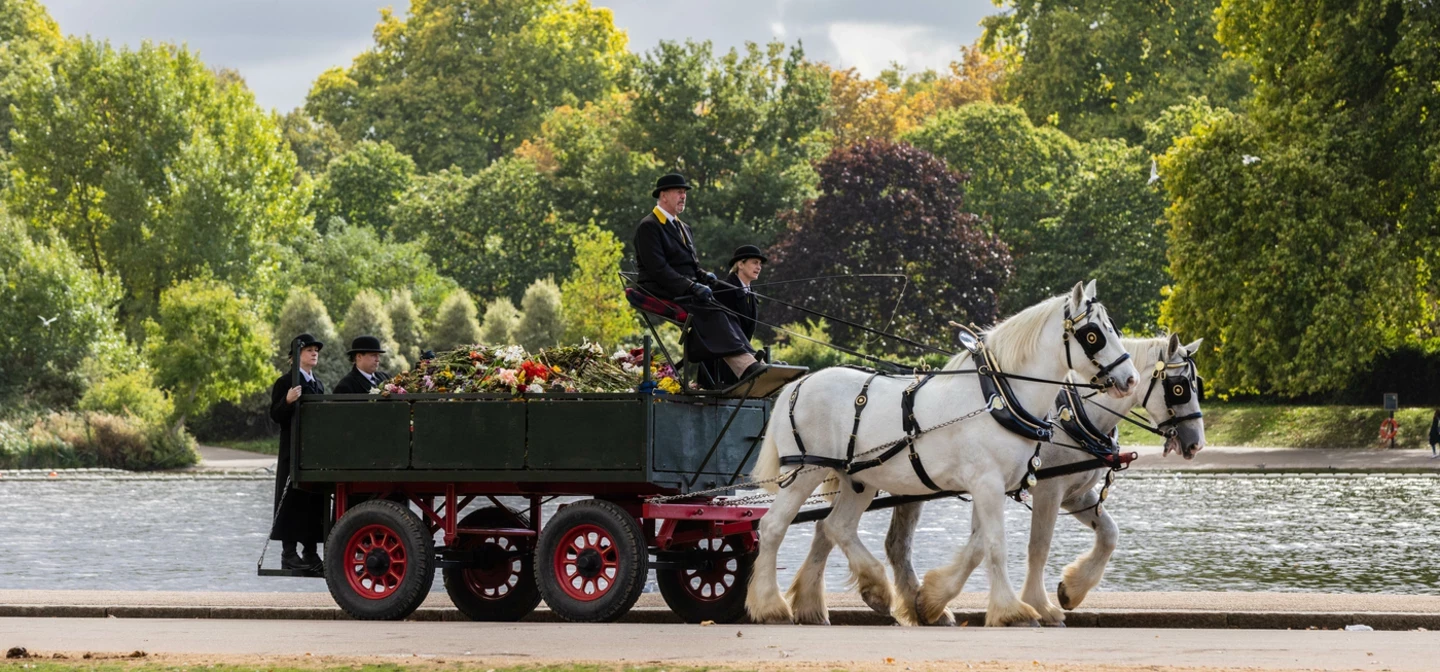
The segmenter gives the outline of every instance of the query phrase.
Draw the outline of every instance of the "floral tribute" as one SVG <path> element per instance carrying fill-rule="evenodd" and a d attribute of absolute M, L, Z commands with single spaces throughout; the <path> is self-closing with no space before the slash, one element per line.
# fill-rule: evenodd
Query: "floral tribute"
<path fill-rule="evenodd" d="M 477 345 L 439 353 L 431 359 L 422 359 L 411 371 L 402 372 L 369 392 L 385 396 L 423 393 L 454 394 L 594 393 L 618 393 L 640 391 L 675 394 L 682 389 L 670 364 L 651 362 L 651 382 L 643 383 L 643 349 L 622 350 L 608 356 L 598 344 L 588 343 L 582 345 L 547 348 L 531 355 L 518 345 L 504 346 Z"/>

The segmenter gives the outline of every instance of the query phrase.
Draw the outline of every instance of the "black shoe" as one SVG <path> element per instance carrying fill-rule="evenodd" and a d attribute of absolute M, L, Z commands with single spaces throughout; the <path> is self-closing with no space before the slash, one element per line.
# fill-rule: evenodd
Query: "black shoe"
<path fill-rule="evenodd" d="M 760 375 L 769 368 L 769 364 L 758 360 L 746 368 L 742 373 L 737 384 L 743 383 L 747 382 Z"/>
<path fill-rule="evenodd" d="M 281 558 L 281 568 L 285 570 L 306 570 L 310 569 L 310 565 L 298 554 L 293 552 L 283 552 Z"/>
<path fill-rule="evenodd" d="M 323 561 L 314 549 L 306 549 L 301 556 L 301 561 L 311 569 L 318 571 L 323 568 Z"/>

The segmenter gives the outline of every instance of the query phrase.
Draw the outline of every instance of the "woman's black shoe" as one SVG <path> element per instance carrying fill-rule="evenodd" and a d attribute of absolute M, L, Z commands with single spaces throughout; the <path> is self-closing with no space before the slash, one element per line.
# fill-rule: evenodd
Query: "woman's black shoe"
<path fill-rule="evenodd" d="M 742 373 L 737 384 L 746 382 L 760 375 L 769 368 L 769 364 L 758 360 L 746 368 Z"/>
<path fill-rule="evenodd" d="M 281 568 L 285 570 L 306 570 L 311 569 L 311 565 L 304 560 L 300 555 L 292 551 L 282 553 L 281 558 Z"/>

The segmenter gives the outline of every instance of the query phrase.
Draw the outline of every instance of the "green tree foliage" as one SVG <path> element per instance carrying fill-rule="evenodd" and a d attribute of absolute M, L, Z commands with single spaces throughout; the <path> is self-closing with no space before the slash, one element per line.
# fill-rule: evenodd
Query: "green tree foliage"
<path fill-rule="evenodd" d="M 545 180 L 531 160 L 512 156 L 498 161 L 471 177 L 451 169 L 416 179 L 414 186 L 395 210 L 395 237 L 404 241 L 419 241 L 441 272 L 459 282 L 460 286 L 480 296 L 507 296 L 518 302 L 527 286 L 536 279 L 568 273 L 571 265 L 573 224 L 561 220 L 548 203 Z"/>
<path fill-rule="evenodd" d="M 388 234 L 392 225 L 391 210 L 409 187 L 415 172 L 414 162 L 387 142 L 362 141 L 330 162 L 317 184 L 315 198 L 311 206 L 317 227 L 323 232 L 329 220 L 338 216 L 353 225 L 370 228 L 382 236 Z"/>
<path fill-rule="evenodd" d="M 565 316 L 566 328 L 565 342 L 578 343 L 588 340 L 612 347 L 620 345 L 623 340 L 637 331 L 635 315 L 624 299 L 623 286 L 617 275 L 624 245 L 609 231 L 592 227 L 574 237 L 575 265 L 569 277 L 565 279 L 561 287 L 563 312 Z"/>
<path fill-rule="evenodd" d="M 274 332 L 275 339 L 272 364 L 281 371 L 290 371 L 290 344 L 295 337 L 303 333 L 308 333 L 325 344 L 314 374 L 330 389 L 350 370 L 337 330 L 330 317 L 326 306 L 314 292 L 305 287 L 296 287 L 290 291 L 282 308 Z"/>
<path fill-rule="evenodd" d="M 565 319 L 560 287 L 550 277 L 535 281 L 527 288 L 522 301 L 520 319 L 513 333 L 513 339 L 529 351 L 534 352 L 542 348 L 552 347 L 559 344 L 565 333 Z"/>
<path fill-rule="evenodd" d="M 477 320 L 477 310 L 469 294 L 463 290 L 456 290 L 447 296 L 441 305 L 429 335 L 430 344 L 434 350 L 446 350 L 483 342 Z"/>
<path fill-rule="evenodd" d="M 9 151 L 10 143 L 9 132 L 13 125 L 10 108 L 16 101 L 16 92 L 25 79 L 43 72 L 48 62 L 62 47 L 62 37 L 58 26 L 38 0 L 0 0 L 0 160 Z M 0 176 L 0 185 L 6 179 Z"/>
<path fill-rule="evenodd" d="M 269 363 L 271 337 L 264 325 L 255 319 L 253 306 L 225 285 L 207 278 L 180 282 L 162 293 L 157 318 L 145 322 L 147 359 L 155 366 L 155 380 L 171 394 L 175 404 L 175 432 L 182 430 L 189 415 L 203 412 L 220 401 L 240 402 L 244 397 L 265 387 L 274 371 Z"/>
<path fill-rule="evenodd" d="M 77 400 L 85 387 L 80 367 L 87 357 L 102 357 L 106 349 L 125 345 L 115 323 L 113 308 L 121 293 L 117 283 L 88 269 L 62 239 L 48 245 L 32 242 L 19 222 L 12 219 L 0 207 L 0 384 L 1 396 L 21 395 L 35 397 L 41 404 L 67 405 Z"/>
<path fill-rule="evenodd" d="M 1159 164 L 1170 197 L 1171 267 L 1176 283 L 1163 311 L 1168 323 L 1188 336 L 1204 336 L 1217 352 L 1200 360 L 1220 389 L 1298 395 L 1341 389 L 1385 351 L 1411 341 L 1433 337 L 1433 286 L 1440 186 L 1440 134 L 1433 111 L 1440 108 L 1440 25 L 1430 4 L 1406 0 L 1377 0 L 1339 5 L 1314 1 L 1227 0 L 1220 11 L 1219 36 L 1226 49 L 1248 60 L 1255 74 L 1256 91 L 1246 115 L 1223 114 L 1176 143 Z"/>
<path fill-rule="evenodd" d="M 392 373 L 408 370 L 411 363 L 400 354 L 400 347 L 396 341 L 392 321 L 380 296 L 372 290 L 362 290 L 355 297 L 347 310 L 340 327 L 340 340 L 337 344 L 336 353 L 340 354 L 347 351 L 355 338 L 362 335 L 370 335 L 379 339 L 382 347 L 386 352 L 381 355 L 380 369 Z"/>
<path fill-rule="evenodd" d="M 1002 56 L 1009 66 L 1004 85 L 1007 96 L 1021 104 L 1035 122 L 1049 122 L 1080 140 L 1117 136 L 1136 144 L 1144 139 L 1143 125 L 1164 110 L 1193 96 L 1206 96 L 1218 106 L 1231 107 L 1248 93 L 1248 69 L 1243 62 L 1224 58 L 1216 36 L 1216 13 L 1221 0 L 1170 0 L 1166 2 L 1136 2 L 1132 0 L 1081 0 L 1065 3 L 1052 3 L 1039 0 L 1004 0 L 1007 11 L 985 19 L 984 46 Z"/>
<path fill-rule="evenodd" d="M 456 282 L 441 274 L 420 242 L 398 242 L 383 238 L 371 228 L 350 225 L 339 219 L 333 219 L 323 235 L 309 230 L 297 240 L 295 263 L 286 265 L 286 278 L 293 285 L 311 287 L 325 306 L 348 306 L 358 292 L 366 288 L 386 293 L 398 289 L 412 289 L 421 309 L 427 313 L 433 313 L 445 296 L 456 288 Z"/>
<path fill-rule="evenodd" d="M 424 323 L 419 311 L 414 303 L 410 289 L 397 289 L 392 291 L 390 298 L 386 305 L 386 310 L 391 320 L 398 349 L 397 352 L 411 365 L 418 363 L 425 342 Z"/>
<path fill-rule="evenodd" d="M 903 143 L 874 140 L 834 151 L 816 167 L 821 177 L 821 196 L 787 218 L 788 230 L 774 254 L 776 276 L 794 278 L 845 274 L 861 268 L 869 272 L 905 273 L 911 286 L 898 303 L 898 313 L 909 318 L 890 325 L 896 334 L 916 340 L 930 340 L 945 332 L 948 320 L 983 323 L 996 319 L 996 291 L 1010 277 L 1010 257 L 1003 243 L 980 229 L 978 217 L 963 211 L 961 193 L 964 178 L 932 154 Z M 785 293 L 795 303 L 858 323 L 884 327 L 876 318 L 896 311 L 895 297 L 872 291 L 836 291 L 824 285 L 797 284 Z M 838 324 L 833 326 L 835 341 L 849 346 L 862 342 L 866 335 Z M 783 313 L 776 319 L 788 322 L 789 315 Z"/>
<path fill-rule="evenodd" d="M 716 58 L 709 43 L 663 42 L 645 55 L 635 74 L 635 97 L 622 139 L 628 147 L 653 155 L 662 169 L 678 169 L 698 185 L 682 218 L 693 226 L 704 266 L 719 268 L 739 243 L 770 245 L 783 229 L 776 213 L 797 208 L 813 195 L 817 177 L 810 163 L 826 151 L 823 127 L 830 88 L 828 72 L 806 61 L 798 45 L 788 51 L 778 42 L 761 47 L 752 43 Z M 629 241 L 643 211 L 632 214 L 618 232 L 622 240 Z M 644 191 L 645 184 L 630 188 Z"/>
<path fill-rule="evenodd" d="M 483 318 L 483 322 L 480 333 L 480 342 L 489 345 L 507 345 L 515 342 L 513 335 L 520 320 L 520 313 L 508 297 L 499 297 L 488 303 Z"/>
<path fill-rule="evenodd" d="M 1166 152 L 1178 139 L 1191 135 L 1197 126 L 1218 120 L 1225 110 L 1212 107 L 1206 98 L 1198 97 L 1170 107 L 1153 120 L 1144 124 L 1145 137 L 1143 145 L 1148 153 L 1156 157 Z"/>
<path fill-rule="evenodd" d="M 129 371 L 113 373 L 92 384 L 86 391 L 78 405 L 81 410 L 106 412 L 116 415 L 126 415 L 138 418 L 148 427 L 162 426 L 174 416 L 175 407 L 170 395 L 160 388 L 150 368 L 142 366 Z"/>
<path fill-rule="evenodd" d="M 413 0 L 403 21 L 386 9 L 374 31 L 375 45 L 357 57 L 349 69 L 333 69 L 319 76 L 305 104 L 310 115 L 335 128 L 348 143 L 366 139 L 387 140 L 414 159 L 423 173 L 458 166 L 468 171 L 477 171 L 533 135 L 546 112 L 557 106 L 601 98 L 611 90 L 630 62 L 625 35 L 614 26 L 610 9 L 592 8 L 586 0 Z"/>
<path fill-rule="evenodd" d="M 268 304 L 282 250 L 277 241 L 291 238 L 305 228 L 306 188 L 295 186 L 295 156 L 281 149 L 281 137 L 273 119 L 256 105 L 250 92 L 238 84 L 224 85 L 187 49 L 147 43 L 134 51 L 88 40 L 68 42 L 49 67 L 26 78 L 18 92 L 14 109 L 12 181 L 4 196 L 15 214 L 25 217 L 35 229 L 64 236 L 89 268 L 120 281 L 125 292 L 120 315 L 133 334 L 143 318 L 155 315 L 161 292 L 176 281 L 208 275 Z"/>
<path fill-rule="evenodd" d="M 280 127 L 286 143 L 296 156 L 298 165 L 308 175 L 318 177 L 324 172 L 332 160 L 344 153 L 345 144 L 333 127 L 317 123 L 305 113 L 304 108 L 297 108 L 280 117 Z"/>

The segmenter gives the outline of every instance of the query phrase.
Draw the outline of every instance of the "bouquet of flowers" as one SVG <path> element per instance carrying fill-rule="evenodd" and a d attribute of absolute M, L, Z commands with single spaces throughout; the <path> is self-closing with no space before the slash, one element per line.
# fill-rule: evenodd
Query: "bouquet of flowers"
<path fill-rule="evenodd" d="M 598 344 L 586 343 L 581 345 L 547 348 L 531 355 L 518 345 L 502 346 L 476 345 L 439 353 L 433 358 L 421 360 L 412 370 L 401 373 L 370 392 L 381 396 L 400 395 L 411 393 L 498 394 L 604 392 L 632 392 L 642 388 L 643 376 L 643 349 L 623 350 L 607 357 Z M 654 390 L 673 394 L 681 390 L 671 365 L 651 363 Z"/>

